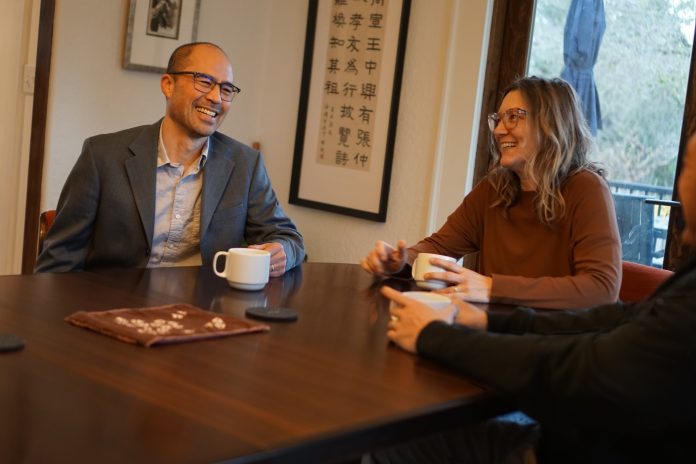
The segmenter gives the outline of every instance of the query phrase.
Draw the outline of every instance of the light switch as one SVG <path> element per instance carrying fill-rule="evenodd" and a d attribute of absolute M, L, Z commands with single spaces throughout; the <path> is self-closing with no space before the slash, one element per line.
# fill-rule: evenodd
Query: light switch
<path fill-rule="evenodd" d="M 24 93 L 29 94 L 34 94 L 35 72 L 35 65 L 31 64 L 24 64 L 23 81 L 23 89 Z"/>

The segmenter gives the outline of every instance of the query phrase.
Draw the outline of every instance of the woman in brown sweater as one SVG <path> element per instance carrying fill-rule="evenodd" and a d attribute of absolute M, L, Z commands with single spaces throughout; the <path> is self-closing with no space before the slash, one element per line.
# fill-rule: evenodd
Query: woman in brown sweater
<path fill-rule="evenodd" d="M 612 196 L 600 170 L 588 159 L 593 143 L 573 89 L 562 79 L 520 78 L 507 88 L 498 113 L 489 114 L 488 121 L 492 132 L 491 145 L 494 164 L 487 177 L 475 186 L 438 232 L 408 248 L 402 239 L 394 247 L 380 240 L 360 264 L 365 270 L 376 275 L 387 275 L 401 272 L 420 252 L 435 253 L 458 258 L 478 251 L 478 273 L 441 259 L 432 261 L 444 270 L 427 274 L 426 279 L 445 280 L 450 286 L 440 291 L 470 301 L 507 303 L 549 308 L 578 308 L 612 302 L 617 299 L 621 276 L 621 249 Z"/>

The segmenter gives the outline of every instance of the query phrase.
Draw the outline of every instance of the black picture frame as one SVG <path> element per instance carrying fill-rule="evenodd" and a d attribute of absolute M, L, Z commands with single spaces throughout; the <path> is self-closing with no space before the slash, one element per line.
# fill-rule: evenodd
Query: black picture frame
<path fill-rule="evenodd" d="M 309 0 L 303 69 L 293 161 L 289 203 L 378 222 L 386 221 L 396 131 L 411 0 L 373 1 L 373 5 L 385 4 L 382 42 L 369 38 L 363 42 L 363 46 L 369 42 L 384 47 L 380 52 L 380 78 L 372 120 L 373 127 L 383 129 L 374 131 L 374 142 L 370 149 L 368 170 L 358 162 L 365 157 L 346 153 L 349 160 L 354 160 L 355 168 L 346 162 L 346 156 L 335 156 L 331 147 L 324 151 L 326 121 L 331 121 L 328 126 L 333 127 L 334 116 L 326 117 L 328 105 L 321 109 L 330 83 L 320 81 L 321 75 L 328 75 L 327 66 L 332 59 L 330 49 L 338 39 L 331 35 L 337 16 L 337 5 L 342 3 L 350 7 L 353 2 L 337 2 L 333 0 Z"/>

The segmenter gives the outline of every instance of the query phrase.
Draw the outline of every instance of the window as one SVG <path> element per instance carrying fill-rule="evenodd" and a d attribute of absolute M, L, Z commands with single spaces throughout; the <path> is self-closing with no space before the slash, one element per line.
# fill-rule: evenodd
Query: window
<path fill-rule="evenodd" d="M 593 128 L 598 146 L 597 160 L 605 166 L 615 202 L 622 241 L 624 259 L 661 267 L 663 263 L 670 206 L 647 203 L 646 199 L 671 200 L 683 116 L 694 31 L 694 1 L 674 0 L 615 0 L 604 5 L 602 0 L 537 0 L 528 74 L 549 77 L 562 76 L 574 84 Z M 598 103 L 589 94 L 593 89 L 582 80 L 591 77 L 590 68 L 578 69 L 578 65 L 593 66 Z M 596 64 L 591 65 L 596 50 Z"/>

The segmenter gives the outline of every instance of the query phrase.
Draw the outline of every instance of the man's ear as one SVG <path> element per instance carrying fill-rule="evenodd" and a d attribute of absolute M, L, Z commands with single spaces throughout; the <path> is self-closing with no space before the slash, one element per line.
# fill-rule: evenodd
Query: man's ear
<path fill-rule="evenodd" d="M 172 96 L 174 89 L 174 80 L 172 76 L 168 74 L 162 74 L 160 83 L 161 87 L 161 91 L 167 100 Z"/>

